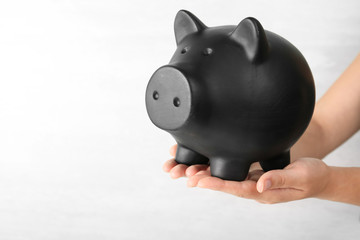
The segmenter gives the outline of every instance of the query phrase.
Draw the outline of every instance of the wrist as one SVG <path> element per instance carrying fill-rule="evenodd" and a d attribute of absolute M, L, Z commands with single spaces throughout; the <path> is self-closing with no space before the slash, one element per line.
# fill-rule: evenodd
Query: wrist
<path fill-rule="evenodd" d="M 315 197 L 322 199 L 352 204 L 360 206 L 360 188 L 358 187 L 360 182 L 360 168 L 354 167 L 329 167 L 329 172 L 328 177 L 326 185 L 323 190 Z"/>
<path fill-rule="evenodd" d="M 329 166 L 328 165 L 326 169 L 327 173 L 326 175 L 325 173 L 324 182 L 324 186 L 321 190 L 315 197 L 321 199 L 327 200 L 331 200 L 332 197 L 336 191 L 336 185 L 335 183 L 337 178 L 338 178 L 337 174 L 338 175 L 336 167 Z"/>

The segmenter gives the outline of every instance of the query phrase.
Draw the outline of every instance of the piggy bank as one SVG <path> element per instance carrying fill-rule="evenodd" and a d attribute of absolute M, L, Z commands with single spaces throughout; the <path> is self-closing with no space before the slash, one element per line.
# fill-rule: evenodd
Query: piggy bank
<path fill-rule="evenodd" d="M 151 77 L 146 90 L 146 106 L 149 117 L 155 125 L 171 134 L 178 144 L 175 160 L 180 164 L 192 165 L 197 164 L 210 164 L 211 175 L 226 180 L 243 181 L 247 176 L 250 165 L 254 162 L 259 162 L 264 171 L 283 168 L 290 163 L 290 149 L 307 128 L 312 116 L 315 100 L 315 89 L 311 71 L 302 54 L 289 42 L 277 34 L 263 29 L 259 21 L 251 17 L 245 18 L 236 26 L 228 26 L 208 27 L 190 12 L 182 10 L 177 13 L 174 25 L 177 48 L 169 63 L 157 69 Z"/>

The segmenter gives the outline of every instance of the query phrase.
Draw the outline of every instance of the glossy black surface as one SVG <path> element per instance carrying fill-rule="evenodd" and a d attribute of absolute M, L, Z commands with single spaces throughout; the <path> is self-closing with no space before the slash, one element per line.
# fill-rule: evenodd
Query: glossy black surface
<path fill-rule="evenodd" d="M 169 132 L 178 143 L 176 161 L 187 165 L 198 164 L 210 164 L 212 175 L 223 179 L 240 181 L 246 178 L 251 163 L 259 161 L 265 171 L 282 168 L 289 164 L 289 150 L 305 130 L 312 116 L 315 100 L 315 91 L 313 79 L 309 66 L 303 56 L 293 45 L 283 38 L 269 31 L 265 31 L 259 22 L 254 18 L 246 18 L 236 26 L 207 27 L 189 11 L 178 11 L 175 21 L 175 33 L 177 48 L 168 65 L 159 68 L 151 78 L 146 91 L 146 107 L 151 120 L 156 126 Z"/>

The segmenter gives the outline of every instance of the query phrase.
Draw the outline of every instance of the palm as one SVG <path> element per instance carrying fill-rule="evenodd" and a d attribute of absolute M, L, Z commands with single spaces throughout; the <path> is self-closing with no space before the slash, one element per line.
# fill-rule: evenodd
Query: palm
<path fill-rule="evenodd" d="M 184 176 L 191 177 L 196 174 L 211 176 L 210 171 L 210 167 L 207 165 L 195 165 L 189 166 L 181 164 L 178 164 L 173 158 L 165 162 L 163 166 L 163 170 L 166 172 L 169 172 L 171 177 L 175 179 Z M 248 178 L 246 179 L 250 180 L 257 181 L 262 174 L 264 173 L 258 162 L 252 164 L 250 168 Z M 177 145 L 173 145 L 170 150 L 170 153 L 174 158 L 176 154 Z"/>
<path fill-rule="evenodd" d="M 200 187 L 220 191 L 242 197 L 256 200 L 260 202 L 271 203 L 291 201 L 308 197 L 313 196 L 322 191 L 326 183 L 320 179 L 326 179 L 325 175 L 328 173 L 327 169 L 327 165 L 320 160 L 312 158 L 300 158 L 289 165 L 283 170 L 275 170 L 264 173 L 258 163 L 253 164 L 246 180 L 240 182 L 223 180 L 219 178 L 211 176 L 210 167 L 206 165 L 198 165 L 188 166 L 181 164 L 177 164 L 174 159 L 168 160 L 163 167 L 166 172 L 170 172 L 171 177 L 176 178 L 186 176 L 189 178 L 187 183 L 189 187 Z M 273 184 L 269 190 L 263 189 L 270 178 Z M 176 150 L 176 146 L 171 148 L 170 152 L 174 157 Z"/>

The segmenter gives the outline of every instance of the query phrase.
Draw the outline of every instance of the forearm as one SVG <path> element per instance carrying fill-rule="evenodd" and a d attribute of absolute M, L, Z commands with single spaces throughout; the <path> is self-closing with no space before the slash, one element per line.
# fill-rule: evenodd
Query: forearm
<path fill-rule="evenodd" d="M 308 127 L 304 133 L 301 137 L 291 149 L 290 153 L 291 155 L 291 160 L 295 160 L 299 158 L 305 157 L 309 157 L 321 159 L 327 155 L 327 149 L 323 146 L 327 143 L 325 143 L 325 137 L 324 130 L 318 120 L 316 116 L 316 106 L 314 115 Z"/>
<path fill-rule="evenodd" d="M 356 59 L 352 63 L 317 103 L 315 107 L 313 117 L 307 129 L 303 135 L 291 150 L 291 155 L 292 159 L 296 159 L 300 157 L 313 157 L 322 159 L 328 154 L 340 145 L 360 129 L 360 116 L 359 112 L 360 106 L 360 55 L 358 55 Z"/>
<path fill-rule="evenodd" d="M 360 167 L 329 167 L 329 179 L 328 183 L 325 188 L 317 197 L 323 199 L 334 201 L 347 203 L 356 205 L 360 205 Z"/>
<path fill-rule="evenodd" d="M 314 116 L 317 118 L 323 130 L 324 138 L 326 144 L 323 147 L 325 152 L 329 153 L 335 149 L 348 139 L 359 130 L 360 126 L 360 69 L 360 53 L 352 63 L 316 104 L 316 111 Z"/>

